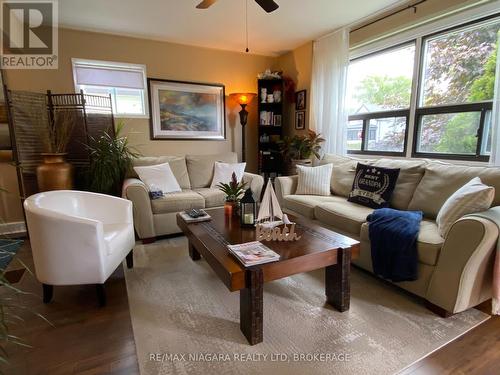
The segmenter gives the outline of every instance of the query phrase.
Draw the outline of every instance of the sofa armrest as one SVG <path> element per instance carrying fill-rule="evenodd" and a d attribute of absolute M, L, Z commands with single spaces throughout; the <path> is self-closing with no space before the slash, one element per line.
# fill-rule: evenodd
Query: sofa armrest
<path fill-rule="evenodd" d="M 256 202 L 260 202 L 260 200 L 262 189 L 264 184 L 264 180 L 262 176 L 255 174 L 245 172 L 243 176 L 242 181 L 246 183 L 251 190 L 253 194 L 253 196 Z"/>
<path fill-rule="evenodd" d="M 496 245 L 499 235 L 499 229 L 494 223 L 484 218 L 467 216 L 460 219 L 455 222 L 449 232 L 441 250 L 436 268 L 430 282 L 426 297 L 428 301 L 443 308 L 448 312 L 457 313 L 479 304 L 492 297 L 492 277 L 496 252 Z"/>
<path fill-rule="evenodd" d="M 154 237 L 156 236 L 150 199 L 148 189 L 144 183 L 140 180 L 135 178 L 129 178 L 124 181 L 123 188 L 123 197 L 131 201 L 132 201 L 133 209 L 134 227 L 139 238 L 142 239 Z"/>
<path fill-rule="evenodd" d="M 274 179 L 275 185 L 275 191 L 279 202 L 282 208 L 284 207 L 284 197 L 295 194 L 296 188 L 297 190 L 298 176 L 296 175 L 292 176 L 288 176 L 278 177 Z"/>

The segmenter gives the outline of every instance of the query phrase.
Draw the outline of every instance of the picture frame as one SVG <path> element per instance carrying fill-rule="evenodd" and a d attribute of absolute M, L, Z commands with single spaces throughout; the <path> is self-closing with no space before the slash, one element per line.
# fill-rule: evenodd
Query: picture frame
<path fill-rule="evenodd" d="M 225 91 L 225 86 L 221 84 L 204 83 L 148 78 L 147 82 L 149 97 L 150 123 L 150 140 L 226 140 Z"/>
<path fill-rule="evenodd" d="M 306 110 L 306 101 L 307 99 L 306 90 L 300 90 L 302 91 L 297 91 L 295 94 L 295 109 L 298 111 Z"/>
<path fill-rule="evenodd" d="M 305 128 L 305 111 L 297 111 L 295 115 L 295 129 L 298 130 L 304 130 Z"/>
<path fill-rule="evenodd" d="M 273 126 L 282 126 L 282 115 L 273 115 Z"/>

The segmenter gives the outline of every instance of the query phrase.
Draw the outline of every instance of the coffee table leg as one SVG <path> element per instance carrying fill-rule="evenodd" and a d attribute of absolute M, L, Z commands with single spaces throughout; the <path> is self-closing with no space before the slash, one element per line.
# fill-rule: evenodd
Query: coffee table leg
<path fill-rule="evenodd" d="M 240 329 L 247 339 L 251 346 L 263 341 L 263 274 L 261 269 L 254 270 L 246 270 L 246 287 L 240 291 Z"/>
<path fill-rule="evenodd" d="M 194 261 L 201 259 L 201 257 L 199 253 L 195 248 L 191 242 L 190 240 L 189 242 L 189 254 L 190 258 Z"/>
<path fill-rule="evenodd" d="M 325 293 L 326 291 L 327 302 L 341 312 L 348 310 L 350 306 L 350 274 L 351 252 L 350 248 L 338 250 L 338 260 L 336 265 L 332 265 L 325 268 Z"/>

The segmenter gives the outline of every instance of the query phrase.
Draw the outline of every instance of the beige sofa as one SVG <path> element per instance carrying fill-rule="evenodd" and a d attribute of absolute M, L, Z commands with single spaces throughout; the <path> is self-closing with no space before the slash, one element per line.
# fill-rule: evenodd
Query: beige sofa
<path fill-rule="evenodd" d="M 334 164 L 331 183 L 332 196 L 318 196 L 296 195 L 297 176 L 280 177 L 275 180 L 276 192 L 282 206 L 286 211 L 304 216 L 317 221 L 325 226 L 359 240 L 361 244 L 360 257 L 353 262 L 361 268 L 372 272 L 370 245 L 366 218 L 373 210 L 369 208 L 347 201 L 348 194 L 351 190 L 357 162 L 385 167 L 401 169 L 391 202 L 391 207 L 402 210 L 420 210 L 424 213 L 417 244 L 419 267 L 419 277 L 417 281 L 395 283 L 399 286 L 425 299 L 434 310 L 444 315 L 463 311 L 492 297 L 492 273 L 495 253 L 494 249 L 499 236 L 498 226 L 487 220 L 473 217 L 463 217 L 454 224 L 447 237 L 443 238 L 439 235 L 435 219 L 442 205 L 451 194 L 475 176 L 479 176 L 484 183 L 495 187 L 496 191 L 493 206 L 500 206 L 500 168 L 458 166 L 434 161 L 385 159 L 371 160 L 359 160 L 327 154 L 320 164 L 330 163 Z"/>
<path fill-rule="evenodd" d="M 194 208 L 211 209 L 224 206 L 225 196 L 219 189 L 211 189 L 210 185 L 213 177 L 214 163 L 218 161 L 233 163 L 237 163 L 237 156 L 234 152 L 225 154 L 145 157 L 138 158 L 134 162 L 134 166 L 154 165 L 168 162 L 183 192 L 169 193 L 158 199 L 151 200 L 146 186 L 132 170 L 124 183 L 123 192 L 124 197 L 132 201 L 133 205 L 134 227 L 139 238 L 145 243 L 151 242 L 157 237 L 181 232 L 176 223 L 176 214 L 183 210 Z M 264 180 L 260 175 L 245 173 L 243 179 L 251 189 L 257 201 L 260 196 Z"/>

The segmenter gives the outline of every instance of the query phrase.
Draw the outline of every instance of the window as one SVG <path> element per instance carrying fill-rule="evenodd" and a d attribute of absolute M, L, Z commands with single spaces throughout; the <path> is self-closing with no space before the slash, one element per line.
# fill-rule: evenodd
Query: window
<path fill-rule="evenodd" d="M 409 43 L 351 60 L 348 73 L 348 85 L 349 115 L 347 148 L 350 153 L 383 154 L 487 161 L 491 148 L 491 116 L 496 64 L 496 50 L 499 44 L 500 18 L 498 16 L 430 35 L 420 37 Z M 413 142 L 409 141 L 409 133 L 413 134 Z"/>
<path fill-rule="evenodd" d="M 348 135 L 351 131 L 351 137 L 348 136 L 347 150 L 369 153 L 380 153 L 402 155 L 405 150 L 405 141 L 408 124 L 415 53 L 415 42 L 357 59 L 350 63 L 348 74 L 348 101 L 349 115 Z"/>
<path fill-rule="evenodd" d="M 119 117 L 147 117 L 146 92 L 146 73 L 144 65 L 140 65 L 87 60 L 72 59 L 75 85 L 77 91 L 83 90 L 85 94 L 94 95 L 111 95 L 114 114 Z"/>

